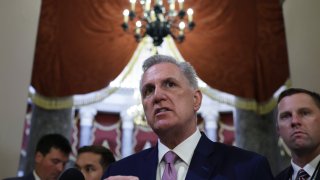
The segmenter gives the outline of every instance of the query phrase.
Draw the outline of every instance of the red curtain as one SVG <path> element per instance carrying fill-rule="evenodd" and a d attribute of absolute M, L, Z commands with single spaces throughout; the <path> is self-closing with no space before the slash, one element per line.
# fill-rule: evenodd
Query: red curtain
<path fill-rule="evenodd" d="M 240 1 L 224 0 L 205 0 L 197 1 L 185 0 L 185 8 L 190 7 L 194 9 L 194 19 L 196 26 L 193 31 L 187 32 L 185 41 L 177 46 L 183 57 L 195 67 L 201 79 L 214 88 L 243 98 L 254 99 L 259 102 L 266 102 L 279 87 L 285 83 L 289 76 L 289 71 L 282 10 L 279 0 L 244 0 Z M 118 75 L 128 62 L 137 46 L 132 34 L 124 32 L 121 27 L 123 10 L 130 7 L 128 0 L 109 0 L 105 1 L 97 0 L 43 0 L 42 5 L 33 72 L 32 85 L 39 94 L 48 97 L 60 97 L 91 92 L 104 88 Z"/>
<path fill-rule="evenodd" d="M 38 93 L 44 96 L 51 97 L 60 97 L 91 92 L 104 88 L 118 75 L 128 62 L 136 48 L 137 44 L 134 39 L 130 34 L 124 32 L 120 26 L 123 20 L 122 11 L 128 5 L 127 1 L 111 0 L 106 1 L 92 0 L 43 0 L 42 3 L 39 28 L 38 33 L 32 79 L 32 84 Z"/>
<path fill-rule="evenodd" d="M 244 0 L 240 1 L 226 0 L 202 0 L 200 1 L 186 1 L 186 6 L 194 8 L 196 26 L 194 30 L 186 35 L 186 39 L 184 43 L 178 44 L 178 48 L 186 60 L 190 61 L 197 71 L 200 78 L 213 88 L 241 97 L 250 99 L 254 99 L 259 102 L 264 102 L 268 100 L 281 85 L 283 85 L 289 76 L 289 70 L 282 10 L 279 0 Z"/>

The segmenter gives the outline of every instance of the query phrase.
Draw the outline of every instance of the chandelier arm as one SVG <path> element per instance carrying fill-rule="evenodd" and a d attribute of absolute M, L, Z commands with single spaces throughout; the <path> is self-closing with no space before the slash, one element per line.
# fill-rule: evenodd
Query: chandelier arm
<path fill-rule="evenodd" d="M 184 8 L 183 1 L 179 3 L 179 10 L 175 10 L 175 0 L 169 2 L 169 11 L 166 11 L 166 8 L 163 6 L 162 1 L 157 1 L 151 9 L 150 6 L 150 1 L 141 1 L 143 11 L 143 15 L 136 14 L 135 9 L 135 1 L 130 1 L 131 5 L 131 10 L 126 10 L 123 12 L 124 18 L 124 23 L 121 25 L 124 31 L 129 32 L 130 27 L 128 21 L 132 22 L 136 19 L 136 24 L 134 28 L 134 36 L 137 42 L 138 42 L 147 35 L 151 37 L 155 46 L 160 46 L 162 43 L 164 38 L 169 35 L 176 41 L 181 42 L 185 39 L 185 31 L 191 31 L 195 26 L 192 15 L 193 15 L 193 11 L 190 7 L 186 12 Z M 188 15 L 187 24 L 185 19 L 186 15 Z"/>

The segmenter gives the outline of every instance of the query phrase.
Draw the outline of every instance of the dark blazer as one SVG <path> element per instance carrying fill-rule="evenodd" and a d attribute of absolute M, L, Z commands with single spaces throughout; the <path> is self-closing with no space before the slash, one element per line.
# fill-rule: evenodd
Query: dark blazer
<path fill-rule="evenodd" d="M 293 175 L 293 170 L 292 166 L 290 166 L 288 167 L 282 171 L 277 175 L 275 179 L 278 180 L 287 180 L 291 179 L 292 173 Z M 320 173 L 318 173 L 315 179 L 316 180 L 320 180 Z"/>
<path fill-rule="evenodd" d="M 186 180 L 231 179 L 258 180 L 265 180 L 274 179 L 268 162 L 266 158 L 258 154 L 235 147 L 213 142 L 210 140 L 202 133 L 201 138 L 196 148 L 193 156 L 186 176 Z M 156 175 L 158 160 L 158 148 L 156 146 L 130 156 L 111 164 L 104 174 L 102 179 L 114 175 L 130 175 L 139 177 L 140 180 L 156 180 Z"/>
<path fill-rule="evenodd" d="M 28 175 L 20 177 L 15 177 L 3 179 L 4 180 L 35 180 L 35 178 L 33 174 L 34 173 L 29 173 Z"/>
<path fill-rule="evenodd" d="M 291 177 L 293 173 L 293 169 L 292 166 L 290 166 L 288 167 L 282 171 L 277 175 L 275 179 L 278 180 L 289 180 Z"/>

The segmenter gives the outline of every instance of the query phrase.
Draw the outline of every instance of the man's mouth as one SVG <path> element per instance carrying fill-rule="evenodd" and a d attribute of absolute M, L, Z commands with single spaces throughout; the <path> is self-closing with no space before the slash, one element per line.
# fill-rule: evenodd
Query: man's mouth
<path fill-rule="evenodd" d="M 160 113 L 166 112 L 171 110 L 167 109 L 169 108 L 162 107 L 164 108 L 157 108 L 154 113 L 156 115 Z"/>
<path fill-rule="evenodd" d="M 305 133 L 301 131 L 296 131 L 294 132 L 293 132 L 291 136 L 295 136 L 304 135 Z"/>

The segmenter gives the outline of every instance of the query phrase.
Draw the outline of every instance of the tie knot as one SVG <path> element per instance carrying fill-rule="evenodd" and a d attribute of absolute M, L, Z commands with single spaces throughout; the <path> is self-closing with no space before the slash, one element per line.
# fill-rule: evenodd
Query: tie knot
<path fill-rule="evenodd" d="M 177 156 L 174 152 L 170 151 L 169 151 L 165 154 L 164 159 L 164 160 L 166 163 L 173 164 L 177 158 Z"/>
<path fill-rule="evenodd" d="M 304 169 L 300 169 L 298 172 L 296 180 L 306 180 L 309 176 L 309 175 Z"/>

